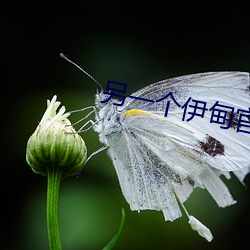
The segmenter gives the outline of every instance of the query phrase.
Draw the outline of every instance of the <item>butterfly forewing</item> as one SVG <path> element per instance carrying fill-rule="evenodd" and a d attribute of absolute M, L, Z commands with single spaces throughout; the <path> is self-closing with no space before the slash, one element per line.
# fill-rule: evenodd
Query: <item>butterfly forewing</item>
<path fill-rule="evenodd" d="M 170 100 L 169 110 L 165 119 L 170 122 L 166 124 L 165 129 L 173 128 L 173 135 L 169 135 L 181 139 L 183 132 L 177 131 L 177 127 L 185 131 L 190 131 L 197 140 L 192 140 L 191 147 L 193 153 L 197 154 L 211 165 L 219 169 L 229 171 L 238 170 L 243 168 L 249 166 L 249 161 L 248 156 L 250 152 L 250 133 L 236 132 L 238 119 L 237 110 L 240 109 L 247 111 L 250 103 L 249 84 L 249 78 L 247 73 L 237 72 L 220 72 L 216 73 L 207 73 L 197 74 L 174 78 L 153 84 L 133 94 L 133 96 L 157 100 L 165 96 L 171 91 L 181 107 L 177 106 L 169 99 L 154 103 L 133 99 L 128 101 L 125 106 L 126 111 L 134 108 L 149 111 L 160 116 L 164 116 L 166 107 L 166 102 Z M 208 110 L 218 101 L 220 105 L 225 106 L 224 110 L 228 115 L 227 119 L 223 125 L 211 121 L 212 111 Z M 149 117 L 146 117 L 144 123 L 158 127 L 159 120 L 152 118 L 149 123 Z M 201 107 L 194 111 L 194 105 L 199 101 L 205 109 L 203 117 Z M 190 101 L 189 108 L 182 107 L 187 102 L 188 98 L 192 98 Z M 191 146 L 184 140 L 183 146 L 187 147 Z M 232 117 L 231 123 L 227 120 Z M 137 121 L 134 118 L 130 120 Z M 233 114 L 229 113 L 233 110 Z M 194 113 L 199 115 L 193 115 Z"/>

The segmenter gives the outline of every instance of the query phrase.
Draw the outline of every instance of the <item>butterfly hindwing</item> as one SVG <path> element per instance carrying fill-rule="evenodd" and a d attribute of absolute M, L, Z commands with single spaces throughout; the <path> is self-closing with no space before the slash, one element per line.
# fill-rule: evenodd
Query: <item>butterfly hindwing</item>
<path fill-rule="evenodd" d="M 181 216 L 181 213 L 173 190 L 170 183 L 171 176 L 161 174 L 159 168 L 155 168 L 157 164 L 160 167 L 158 158 L 154 154 L 153 152 L 145 151 L 145 144 L 141 141 L 139 137 L 133 135 L 131 131 L 125 131 L 117 136 L 113 136 L 110 142 L 109 154 L 115 167 L 123 194 L 129 204 L 130 204 L 131 210 L 136 210 L 138 211 L 147 209 L 163 211 L 165 218 L 172 221 Z M 165 172 L 169 171 L 167 168 Z M 171 174 L 173 175 L 173 170 Z"/>

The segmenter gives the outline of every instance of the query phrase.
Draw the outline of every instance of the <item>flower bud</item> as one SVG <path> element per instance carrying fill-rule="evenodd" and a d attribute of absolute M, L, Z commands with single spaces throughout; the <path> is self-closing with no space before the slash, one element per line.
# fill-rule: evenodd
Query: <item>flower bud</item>
<path fill-rule="evenodd" d="M 29 139 L 27 145 L 26 158 L 27 162 L 35 173 L 47 176 L 48 172 L 51 168 L 59 168 L 55 170 L 62 171 L 62 177 L 65 177 L 77 174 L 83 165 L 87 157 L 87 150 L 84 142 L 80 135 L 76 133 L 70 122 L 67 118 L 71 113 L 65 113 L 66 109 L 63 105 L 57 114 L 56 112 L 61 102 L 56 101 L 56 96 L 54 96 L 51 101 L 47 100 L 47 109 L 44 114 L 41 121 L 34 132 Z"/>

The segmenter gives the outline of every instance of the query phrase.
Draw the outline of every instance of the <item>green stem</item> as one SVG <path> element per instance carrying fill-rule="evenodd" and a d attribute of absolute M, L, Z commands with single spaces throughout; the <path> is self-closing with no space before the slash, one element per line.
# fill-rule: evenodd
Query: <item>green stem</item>
<path fill-rule="evenodd" d="M 54 168 L 48 168 L 48 173 L 47 194 L 47 222 L 48 236 L 50 248 L 50 250 L 61 250 L 60 234 L 59 229 L 59 210 L 58 212 L 59 204 L 59 194 L 60 182 L 62 173 L 61 169 L 57 167 L 52 167 Z"/>

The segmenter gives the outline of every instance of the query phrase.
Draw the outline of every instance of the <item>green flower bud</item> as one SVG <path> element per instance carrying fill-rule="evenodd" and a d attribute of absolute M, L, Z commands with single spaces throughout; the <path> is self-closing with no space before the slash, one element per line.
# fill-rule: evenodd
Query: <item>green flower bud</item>
<path fill-rule="evenodd" d="M 41 121 L 34 132 L 29 139 L 27 144 L 26 159 L 27 162 L 35 173 L 47 176 L 50 168 L 58 168 L 59 171 L 62 171 L 62 177 L 65 177 L 77 174 L 86 160 L 87 156 L 87 151 L 85 143 L 79 134 L 77 134 L 70 122 L 67 118 L 71 113 L 65 113 L 66 109 L 63 105 L 57 113 L 56 112 L 61 102 L 56 101 L 57 96 L 54 96 L 51 101 L 47 100 L 47 109 L 44 114 Z"/>

